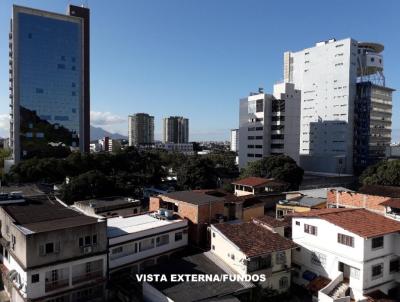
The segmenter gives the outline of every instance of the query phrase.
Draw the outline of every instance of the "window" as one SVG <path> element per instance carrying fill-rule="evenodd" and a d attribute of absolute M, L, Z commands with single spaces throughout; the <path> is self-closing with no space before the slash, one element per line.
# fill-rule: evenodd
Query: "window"
<path fill-rule="evenodd" d="M 93 235 L 92 238 L 92 243 L 93 245 L 97 245 L 97 235 Z"/>
<path fill-rule="evenodd" d="M 215 245 L 212 245 L 212 250 L 215 250 Z"/>
<path fill-rule="evenodd" d="M 256 103 L 256 112 L 263 112 L 263 102 L 264 104 L 263 100 L 257 100 Z"/>
<path fill-rule="evenodd" d="M 373 281 L 375 279 L 381 278 L 383 275 L 383 263 L 382 263 L 372 266 L 372 277 Z"/>
<path fill-rule="evenodd" d="M 83 247 L 84 245 L 83 237 L 80 237 L 79 240 L 79 247 Z"/>
<path fill-rule="evenodd" d="M 231 259 L 234 260 L 235 260 L 235 255 L 233 254 L 231 254 Z"/>
<path fill-rule="evenodd" d="M 350 236 L 338 233 L 338 243 L 352 247 L 354 247 L 354 238 Z"/>
<path fill-rule="evenodd" d="M 51 277 L 51 281 L 55 282 L 56 281 L 58 280 L 58 271 L 56 270 L 52 270 Z"/>
<path fill-rule="evenodd" d="M 275 256 L 276 260 L 276 264 L 286 264 L 286 253 L 283 251 L 279 251 L 281 252 L 277 252 Z"/>
<path fill-rule="evenodd" d="M 323 253 L 312 252 L 311 255 L 311 262 L 315 265 L 321 266 L 326 264 L 326 255 L 322 254 Z"/>
<path fill-rule="evenodd" d="M 85 246 L 91 245 L 91 236 L 85 236 Z"/>
<path fill-rule="evenodd" d="M 92 268 L 91 267 L 91 262 L 87 262 L 86 265 L 86 266 L 85 270 L 87 274 L 90 273 Z"/>
<path fill-rule="evenodd" d="M 213 232 L 213 238 L 217 237 L 216 236 L 215 232 Z"/>
<path fill-rule="evenodd" d="M 296 225 L 299 226 L 300 226 L 300 222 L 298 221 L 296 221 Z"/>
<path fill-rule="evenodd" d="M 352 267 L 350 267 L 350 277 L 356 279 L 360 279 L 360 270 L 356 268 Z"/>
<path fill-rule="evenodd" d="M 178 232 L 176 233 L 175 234 L 175 241 L 179 241 L 182 240 L 183 236 L 182 232 Z M 215 237 L 215 233 L 213 233 L 214 238 Z"/>
<path fill-rule="evenodd" d="M 39 94 L 43 94 L 44 92 L 45 91 L 41 88 L 36 88 L 36 93 Z"/>
<path fill-rule="evenodd" d="M 123 249 L 123 247 L 121 246 L 116 248 L 115 248 L 111 250 L 111 253 L 114 254 L 122 253 Z"/>
<path fill-rule="evenodd" d="M 378 237 L 372 238 L 372 249 L 378 249 L 383 248 L 384 244 L 384 237 L 382 236 L 380 237 Z"/>
<path fill-rule="evenodd" d="M 169 234 L 165 234 L 165 235 L 160 236 L 156 238 L 156 245 L 159 246 L 165 245 L 169 243 Z"/>
<path fill-rule="evenodd" d="M 142 240 L 139 244 L 139 250 L 142 251 L 148 250 L 154 248 L 154 238 L 150 238 Z"/>
<path fill-rule="evenodd" d="M 288 278 L 286 277 L 282 277 L 281 279 L 280 277 L 279 283 L 279 287 L 280 289 L 284 289 L 288 288 L 289 282 Z"/>
<path fill-rule="evenodd" d="M 390 263 L 390 273 L 398 272 L 399 270 L 399 259 L 393 259 L 395 260 L 391 260 Z"/>
<path fill-rule="evenodd" d="M 311 225 L 305 224 L 304 225 L 304 232 L 309 234 L 317 236 L 317 227 Z"/>
<path fill-rule="evenodd" d="M 54 251 L 54 243 L 46 243 L 45 248 L 45 253 L 48 254 L 53 253 Z"/>
<path fill-rule="evenodd" d="M 31 281 L 32 283 L 36 283 L 40 281 L 39 278 L 39 274 L 33 274 L 31 277 Z"/>
<path fill-rule="evenodd" d="M 16 241 L 16 237 L 13 235 L 11 235 L 11 240 L 12 238 L 11 242 L 11 246 L 12 250 L 15 250 Z"/>
<path fill-rule="evenodd" d="M 60 69 L 65 69 L 65 64 L 57 64 L 57 68 Z"/>

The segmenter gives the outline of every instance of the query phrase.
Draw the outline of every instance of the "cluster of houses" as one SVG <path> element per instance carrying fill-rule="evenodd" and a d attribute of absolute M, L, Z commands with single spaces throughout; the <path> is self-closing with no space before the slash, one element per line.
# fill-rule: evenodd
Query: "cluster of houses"
<path fill-rule="evenodd" d="M 400 188 L 370 186 L 354 191 L 339 187 L 283 192 L 284 184 L 272 179 L 252 177 L 235 181 L 233 193 L 220 190 L 199 190 L 162 193 L 150 197 L 148 208 L 144 211 L 139 201 L 121 197 L 80 201 L 68 207 L 55 195 L 35 186 L 16 188 L 1 188 L 0 201 L 1 253 L 0 266 L 4 288 L 11 301 L 103 301 L 108 300 L 133 301 L 251 301 L 264 289 L 272 295 L 284 293 L 294 286 L 304 289 L 316 301 L 348 302 L 353 301 L 398 301 L 400 276 Z M 137 274 L 191 275 L 264 275 L 267 279 L 258 281 L 251 280 L 159 282 L 152 280 L 138 281 Z"/>

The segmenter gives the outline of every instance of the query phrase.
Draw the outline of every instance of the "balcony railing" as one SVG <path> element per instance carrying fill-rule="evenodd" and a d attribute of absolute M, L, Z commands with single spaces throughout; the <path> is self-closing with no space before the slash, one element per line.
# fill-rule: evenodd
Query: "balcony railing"
<path fill-rule="evenodd" d="M 95 280 L 103 277 L 103 270 L 97 270 L 99 271 L 95 271 L 72 277 L 72 284 L 75 285 L 75 284 L 89 281 L 93 281 Z"/>
<path fill-rule="evenodd" d="M 59 279 L 61 280 L 50 281 L 46 281 L 45 286 L 45 292 L 53 291 L 61 288 L 69 286 L 69 279 Z"/>

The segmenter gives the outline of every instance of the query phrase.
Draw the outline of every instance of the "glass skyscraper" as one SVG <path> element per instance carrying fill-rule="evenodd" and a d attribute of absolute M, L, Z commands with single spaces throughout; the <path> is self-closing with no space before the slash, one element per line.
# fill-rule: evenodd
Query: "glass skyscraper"
<path fill-rule="evenodd" d="M 90 110 L 89 79 L 89 10 L 85 8 L 69 6 L 69 15 L 58 14 L 14 5 L 10 37 L 10 74 L 11 120 L 10 131 L 11 145 L 15 162 L 36 156 L 45 156 L 53 147 L 61 147 L 73 150 L 87 151 L 89 143 L 89 114 Z"/>

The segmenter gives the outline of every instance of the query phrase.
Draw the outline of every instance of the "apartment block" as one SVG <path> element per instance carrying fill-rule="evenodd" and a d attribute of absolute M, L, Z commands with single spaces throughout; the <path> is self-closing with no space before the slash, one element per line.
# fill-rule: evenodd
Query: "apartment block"
<path fill-rule="evenodd" d="M 153 144 L 154 142 L 154 116 L 150 116 L 149 114 L 145 113 L 137 113 L 128 117 L 128 136 L 129 146 L 135 146 Z"/>
<path fill-rule="evenodd" d="M 179 144 L 184 143 L 184 144 L 189 142 L 189 121 L 187 118 L 176 116 L 172 116 L 167 118 L 164 118 L 163 123 L 163 143 L 174 143 Z"/>
<path fill-rule="evenodd" d="M 318 300 L 335 302 L 344 301 L 369 301 L 367 296 L 380 292 L 382 296 L 389 295 L 395 302 L 399 300 L 399 275 L 400 252 L 399 248 L 400 238 L 400 222 L 385 217 L 364 209 L 323 209 L 297 214 L 292 217 L 292 231 L 293 241 L 300 247 L 293 252 L 292 265 L 295 269 L 293 281 L 298 284 L 308 286 L 320 277 L 327 279 L 327 283 L 318 288 Z"/>
<path fill-rule="evenodd" d="M 265 156 L 285 154 L 289 156 L 298 162 L 299 158 L 299 143 L 300 105 L 301 95 L 300 91 L 294 88 L 294 84 L 288 83 L 279 83 L 274 86 L 274 95 L 266 94 L 260 89 L 258 93 L 251 93 L 249 97 L 240 100 L 239 121 L 239 168 L 246 167 L 247 163 L 253 161 L 258 160 Z"/>
<path fill-rule="evenodd" d="M 107 238 L 105 221 L 99 221 L 95 218 L 85 216 L 73 210 L 66 208 L 45 196 L 39 197 L 26 197 L 23 202 L 5 205 L 0 208 L 1 236 L 3 272 L 2 276 L 5 289 L 9 295 L 11 301 L 31 301 L 35 300 L 46 301 L 103 301 L 105 294 L 105 286 L 107 267 Z"/>
<path fill-rule="evenodd" d="M 369 42 L 359 42 L 350 38 L 340 40 L 332 39 L 318 43 L 314 46 L 297 52 L 285 52 L 284 57 L 284 80 L 295 84 L 296 89 L 301 90 L 301 104 L 300 149 L 301 164 L 303 168 L 309 171 L 332 173 L 345 173 L 352 174 L 354 169 L 361 169 L 378 158 L 382 157 L 384 147 L 390 142 L 391 128 L 391 94 L 393 90 L 386 87 L 383 72 L 383 45 Z"/>

